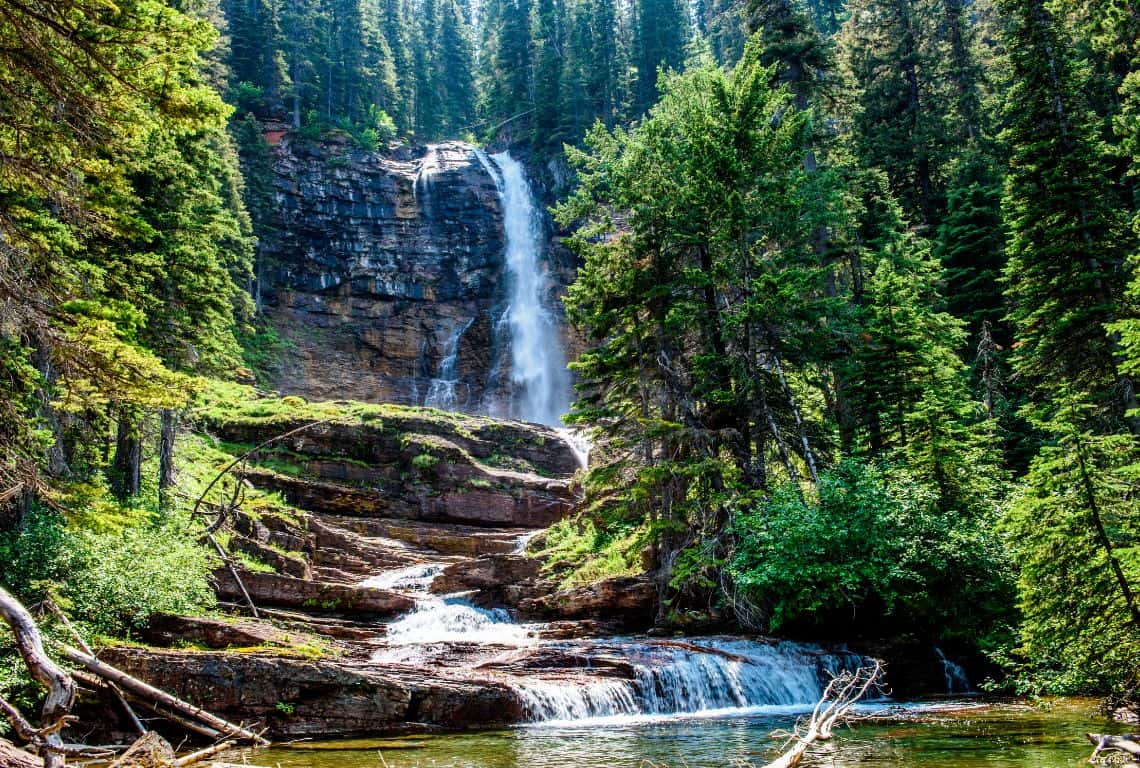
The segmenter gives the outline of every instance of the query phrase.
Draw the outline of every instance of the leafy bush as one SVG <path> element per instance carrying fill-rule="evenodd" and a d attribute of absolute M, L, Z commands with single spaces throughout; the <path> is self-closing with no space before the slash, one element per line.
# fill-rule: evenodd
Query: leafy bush
<path fill-rule="evenodd" d="M 797 487 L 788 485 L 736 517 L 733 529 L 736 543 L 727 569 L 743 619 L 769 632 L 792 624 L 820 629 L 829 625 L 850 628 L 851 619 L 882 629 L 881 620 L 889 616 L 896 624 L 944 639 L 953 634 L 978 642 L 977 628 L 994 626 L 994 617 L 1010 604 L 1010 582 L 999 542 L 981 522 L 938 511 L 935 493 L 897 474 L 893 479 L 878 467 L 851 460 L 822 475 L 817 498 L 802 498 Z"/>
<path fill-rule="evenodd" d="M 30 603 L 51 595 L 74 617 L 100 635 L 126 635 L 156 612 L 197 613 L 211 606 L 214 599 L 208 580 L 212 565 L 210 555 L 197 541 L 186 519 L 175 517 L 151 520 L 139 525 L 102 531 L 71 527 L 57 514 L 40 509 L 28 515 L 18 530 L 0 536 L 0 559 L 9 564 L 0 575 L 0 582 Z"/>

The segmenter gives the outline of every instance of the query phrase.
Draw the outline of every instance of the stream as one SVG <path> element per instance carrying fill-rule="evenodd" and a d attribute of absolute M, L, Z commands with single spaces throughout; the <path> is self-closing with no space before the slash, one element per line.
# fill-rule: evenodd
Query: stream
<path fill-rule="evenodd" d="M 760 766 L 771 757 L 772 730 L 791 726 L 795 715 L 773 708 L 697 717 L 604 718 L 572 724 L 522 726 L 506 730 L 459 734 L 326 742 L 302 742 L 266 749 L 232 753 L 227 759 L 283 768 L 476 768 L 731 768 L 748 764 Z M 948 702 L 907 705 L 915 719 L 884 723 L 865 723 L 838 730 L 833 741 L 819 744 L 804 762 L 804 766 L 899 768 L 1042 768 L 1085 765 L 1092 748 L 1083 740 L 1083 732 L 1111 730 L 1112 726 L 1095 714 L 1096 702 L 1089 700 L 1064 700 L 1042 709 L 1020 704 L 982 704 L 966 700 L 961 708 L 939 712 Z"/>

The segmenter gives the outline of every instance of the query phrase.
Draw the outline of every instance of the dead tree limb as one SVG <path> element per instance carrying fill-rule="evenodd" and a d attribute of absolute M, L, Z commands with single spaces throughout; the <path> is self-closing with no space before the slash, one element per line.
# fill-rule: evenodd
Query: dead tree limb
<path fill-rule="evenodd" d="M 94 656 L 94 652 L 58 606 L 51 599 L 44 601 L 44 606 L 62 623 L 82 650 L 90 656 Z M 107 686 L 119 702 L 125 713 L 140 736 L 146 734 L 148 730 L 124 696 L 122 690 L 112 683 L 108 682 Z"/>
<path fill-rule="evenodd" d="M 793 768 L 798 765 L 809 748 L 814 742 L 831 739 L 836 724 L 844 719 L 853 706 L 873 690 L 877 690 L 881 686 L 883 671 L 882 663 L 877 661 L 872 667 L 862 667 L 853 672 L 845 672 L 835 677 L 829 682 L 806 724 L 797 724 L 789 740 L 790 746 L 775 760 L 762 768 Z"/>
<path fill-rule="evenodd" d="M 335 419 L 327 419 L 320 421 L 311 422 L 271 438 L 257 445 L 234 459 L 217 474 L 205 488 L 195 503 L 192 511 L 192 515 L 197 515 L 207 496 L 214 486 L 236 467 L 244 463 L 252 456 L 272 444 L 314 427 L 329 423 Z M 223 507 L 216 520 L 208 526 L 208 532 L 212 533 L 220 528 L 226 514 L 233 510 Z M 231 501 L 231 505 L 235 502 Z"/>
<path fill-rule="evenodd" d="M 177 714 L 143 698 L 132 694 L 128 691 L 123 691 L 124 696 L 130 701 L 159 717 L 183 728 L 188 731 L 204 736 L 214 741 L 219 741 L 225 737 L 221 732 Z M 72 675 L 80 684 L 94 690 L 110 693 L 110 684 L 105 680 L 84 670 L 74 670 Z"/>
<path fill-rule="evenodd" d="M 76 695 L 76 686 L 72 678 L 45 653 L 41 636 L 32 616 L 18 600 L 0 586 L 0 615 L 13 631 L 19 651 L 31 676 L 48 691 L 42 708 L 40 726 L 36 733 L 36 739 L 29 740 L 43 751 L 45 768 L 58 768 L 65 763 L 59 750 L 64 747 L 60 731 L 66 726 Z"/>
<path fill-rule="evenodd" d="M 1088 761 L 1093 763 L 1101 752 L 1108 751 L 1117 751 L 1130 755 L 1133 763 L 1140 762 L 1140 735 L 1131 734 L 1114 735 L 1086 733 L 1086 737 L 1094 746 L 1094 750 Z"/>
<path fill-rule="evenodd" d="M 210 758 L 235 746 L 236 742 L 231 740 L 215 744 L 211 746 L 177 759 L 175 763 L 176 768 L 184 768 Z"/>
<path fill-rule="evenodd" d="M 268 741 L 258 734 L 218 717 L 195 705 L 191 704 L 146 683 L 94 657 L 83 653 L 77 649 L 65 646 L 62 650 L 63 657 L 70 661 L 80 665 L 102 678 L 118 685 L 127 691 L 173 710 L 189 718 L 202 723 L 226 735 L 231 735 L 258 745 L 269 745 Z"/>
<path fill-rule="evenodd" d="M 216 539 L 213 534 L 222 527 L 228 515 L 232 514 L 241 504 L 245 485 L 240 481 L 235 481 L 233 492 L 228 504 L 215 505 L 206 501 L 206 497 L 210 492 L 223 478 L 237 467 L 247 462 L 250 457 L 272 444 L 314 427 L 329 423 L 333 418 L 309 423 L 268 439 L 235 458 L 214 477 L 194 503 L 192 515 L 198 516 L 203 506 L 216 510 L 216 518 L 207 524 L 204 536 L 214 547 L 231 573 L 239 587 L 254 618 L 259 618 L 259 612 L 243 582 L 238 571 L 231 558 Z"/>

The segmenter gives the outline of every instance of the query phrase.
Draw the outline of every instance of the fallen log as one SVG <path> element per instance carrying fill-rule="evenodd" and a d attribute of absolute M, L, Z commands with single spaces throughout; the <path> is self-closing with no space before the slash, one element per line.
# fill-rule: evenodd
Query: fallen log
<path fill-rule="evenodd" d="M 12 629 L 20 653 L 31 676 L 48 691 L 41 712 L 40 727 L 29 741 L 42 751 L 45 768 L 60 768 L 64 763 L 62 738 L 59 732 L 66 726 L 76 695 L 75 681 L 45 653 L 41 636 L 33 618 L 24 606 L 6 590 L 0 587 L 0 616 Z M 12 720 L 12 712 L 5 709 L 5 713 Z"/>
<path fill-rule="evenodd" d="M 205 725 L 183 717 L 173 712 L 163 709 L 157 705 L 141 697 L 133 695 L 128 691 L 121 691 L 125 697 L 158 717 L 173 723 L 189 731 L 206 737 L 214 741 L 223 739 L 222 733 Z M 82 670 L 75 670 L 71 674 L 79 683 L 92 689 L 110 693 L 111 689 L 108 681 Z"/>
<path fill-rule="evenodd" d="M 62 651 L 63 656 L 70 661 L 80 665 L 102 678 L 116 684 L 135 695 L 169 708 L 191 719 L 202 723 L 226 735 L 232 735 L 259 745 L 269 745 L 269 741 L 258 734 L 218 717 L 195 705 L 189 703 L 133 677 L 110 665 L 69 646 L 63 646 Z"/>
<path fill-rule="evenodd" d="M 42 760 L 26 751 L 18 748 L 6 740 L 0 739 L 0 766 L 7 768 L 42 768 L 43 764 Z"/>
<path fill-rule="evenodd" d="M 185 768 L 210 758 L 235 746 L 236 742 L 231 740 L 215 744 L 211 746 L 177 759 L 175 761 L 176 768 Z"/>
<path fill-rule="evenodd" d="M 881 684 L 883 669 L 881 662 L 877 662 L 871 667 L 862 667 L 854 672 L 844 672 L 831 680 L 814 708 L 809 721 L 801 731 L 801 724 L 797 724 L 789 739 L 790 746 L 775 760 L 762 768 L 793 768 L 798 765 L 811 745 L 817 741 L 827 740 L 831 738 L 836 724 L 842 720 L 856 703 Z"/>
<path fill-rule="evenodd" d="M 1094 746 L 1094 750 L 1088 761 L 1094 762 L 1100 753 L 1106 751 L 1116 751 L 1125 753 L 1136 759 L 1132 762 L 1140 762 L 1140 735 L 1131 734 L 1115 735 L 1086 733 L 1086 737 Z"/>
<path fill-rule="evenodd" d="M 50 598 L 44 604 L 47 608 L 65 627 L 83 651 L 89 655 L 94 657 L 94 652 L 62 611 Z M 147 729 L 124 696 L 122 691 L 112 683 L 108 682 L 107 686 L 119 702 L 125 713 L 140 736 L 146 735 Z"/>

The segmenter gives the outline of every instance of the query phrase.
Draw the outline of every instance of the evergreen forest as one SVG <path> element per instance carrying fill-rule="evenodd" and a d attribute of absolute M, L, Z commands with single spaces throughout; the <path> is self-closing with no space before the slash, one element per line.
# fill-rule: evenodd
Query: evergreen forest
<path fill-rule="evenodd" d="M 241 532 L 203 539 L 202 499 L 233 456 L 306 420 L 399 423 L 398 406 L 319 404 L 267 395 L 264 372 L 287 345 L 263 316 L 264 285 L 279 238 L 281 186 L 273 167 L 278 138 L 387 157 L 454 139 L 523 158 L 553 237 L 577 262 L 559 307 L 572 331 L 574 402 L 564 420 L 593 444 L 573 515 L 552 524 L 529 549 L 567 590 L 615 579 L 644 579 L 654 594 L 649 624 L 659 633 L 770 635 L 823 643 L 911 641 L 948 650 L 995 692 L 1108 697 L 1113 707 L 1140 707 L 1140 9 L 1133 0 L 104 0 L 0 0 L 0 594 L 28 606 L 54 600 L 95 643 L 137 638 L 154 614 L 206 615 L 218 610 L 212 583 L 226 561 L 257 573 L 281 553 L 226 554 Z M 15 637 L 0 631 L 0 701 L 37 713 L 43 691 L 24 672 Z M 443 478 L 447 453 L 418 426 L 401 478 Z M 295 499 L 251 490 L 249 505 L 276 514 Z M 269 469 L 287 477 L 298 456 L 281 454 Z M 468 436 L 440 410 L 421 415 Z"/>

